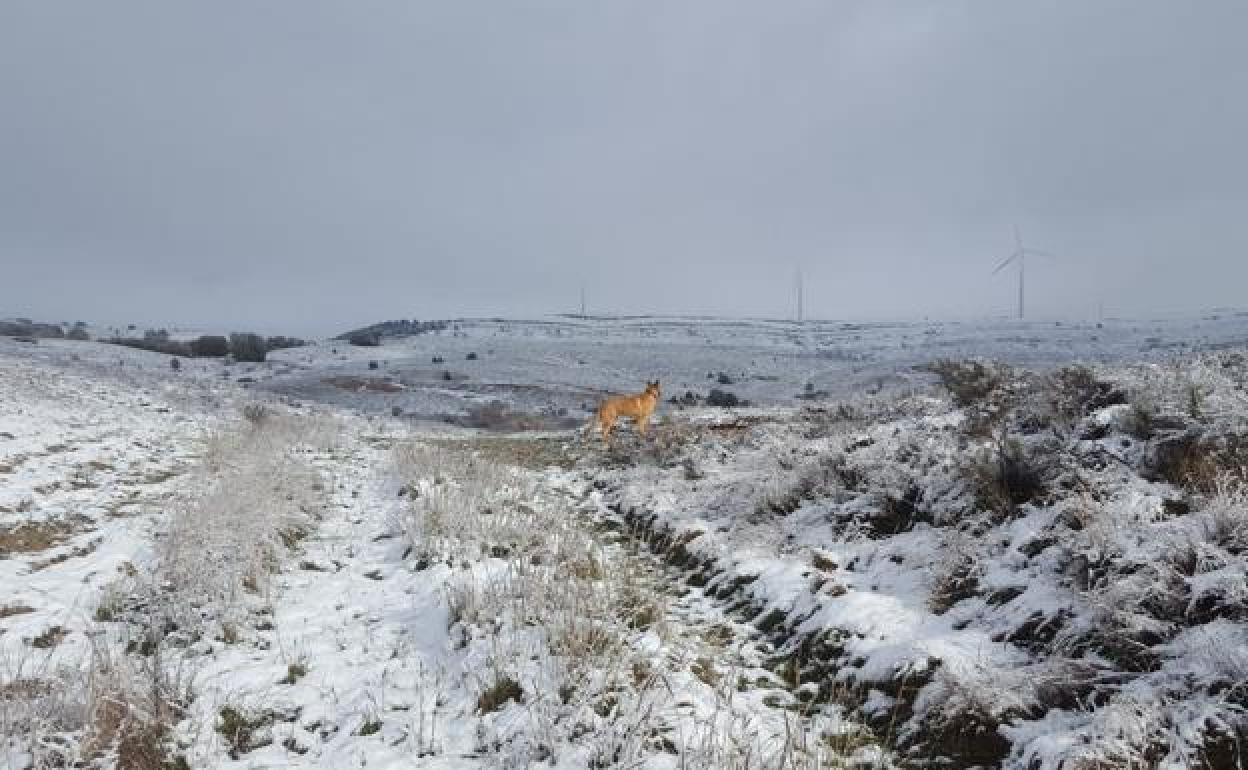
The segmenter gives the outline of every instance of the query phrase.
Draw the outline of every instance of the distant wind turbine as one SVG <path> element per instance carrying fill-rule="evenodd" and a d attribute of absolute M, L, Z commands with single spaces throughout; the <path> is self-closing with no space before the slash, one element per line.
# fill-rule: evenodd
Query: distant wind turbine
<path fill-rule="evenodd" d="M 804 290 L 802 273 L 800 267 L 796 272 L 795 288 L 796 292 L 796 320 L 800 323 L 804 321 Z"/>
<path fill-rule="evenodd" d="M 1018 319 L 1024 319 L 1025 260 L 1028 255 L 1035 256 L 1053 257 L 1053 255 L 1043 251 L 1023 247 L 1019 229 L 1015 225 L 1014 230 L 1016 246 L 1015 250 L 992 271 L 991 275 L 995 275 L 1014 262 L 1018 263 Z"/>

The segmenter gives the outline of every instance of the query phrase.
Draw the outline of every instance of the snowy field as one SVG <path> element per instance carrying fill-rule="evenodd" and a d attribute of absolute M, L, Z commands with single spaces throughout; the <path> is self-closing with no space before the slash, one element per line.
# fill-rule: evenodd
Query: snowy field
<path fill-rule="evenodd" d="M 0 342 L 0 767 L 817 768 L 821 767 L 1230 768 L 1245 766 L 1248 663 L 1248 392 L 1248 314 L 1223 312 L 1192 318 L 1076 324 L 1004 322 L 874 324 L 650 318 L 457 321 L 447 330 L 358 348 L 336 340 L 275 352 L 262 364 L 185 359 L 86 341 Z M 657 377 L 665 389 L 653 437 L 641 441 L 626 428 L 610 449 L 578 432 L 594 402 Z M 751 402 L 731 409 L 705 405 L 712 388 Z M 984 359 L 930 371 L 933 360 Z"/>

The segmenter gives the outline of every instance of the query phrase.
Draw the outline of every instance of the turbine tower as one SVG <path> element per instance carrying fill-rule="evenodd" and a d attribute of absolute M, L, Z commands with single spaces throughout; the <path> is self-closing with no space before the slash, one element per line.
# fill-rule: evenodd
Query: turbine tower
<path fill-rule="evenodd" d="M 1025 278 L 1025 260 L 1028 255 L 1052 257 L 1053 255 L 1043 251 L 1023 247 L 1019 228 L 1015 225 L 1014 229 L 1016 249 L 993 270 L 991 275 L 995 275 L 1014 262 L 1018 263 L 1018 316 L 1020 320 L 1024 318 Z"/>
<path fill-rule="evenodd" d="M 796 292 L 796 320 L 800 323 L 804 321 L 804 291 L 802 274 L 800 267 L 796 272 L 795 288 Z"/>

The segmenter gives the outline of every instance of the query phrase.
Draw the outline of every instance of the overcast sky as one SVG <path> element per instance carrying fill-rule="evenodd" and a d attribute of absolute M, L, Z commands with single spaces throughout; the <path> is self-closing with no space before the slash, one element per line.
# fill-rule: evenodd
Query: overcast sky
<path fill-rule="evenodd" d="M 1143 315 L 1248 303 L 1248 4 L 1239 0 L 1011 2 L 657 2 L 476 2 L 169 2 L 6 0 L 0 4 L 0 316 L 241 327 L 314 335 L 381 318 L 540 314 L 575 310 L 584 283 L 591 312 L 791 315 L 795 269 L 805 272 L 808 315 L 828 318 L 961 317 L 1011 312 L 1016 289 L 1015 273 L 988 274 L 1011 249 L 1015 222 L 1028 244 L 1059 256 L 1028 261 L 1029 310 L 1042 317 L 1091 318 L 1101 300 L 1109 314 Z"/>

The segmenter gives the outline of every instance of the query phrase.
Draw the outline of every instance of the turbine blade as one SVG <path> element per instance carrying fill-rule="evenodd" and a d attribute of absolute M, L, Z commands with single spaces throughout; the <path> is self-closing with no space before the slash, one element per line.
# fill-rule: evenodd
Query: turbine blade
<path fill-rule="evenodd" d="M 994 275 L 998 273 L 1014 261 L 1020 256 L 1020 252 L 1015 252 L 1008 257 L 994 268 L 990 274 L 990 275 Z"/>

